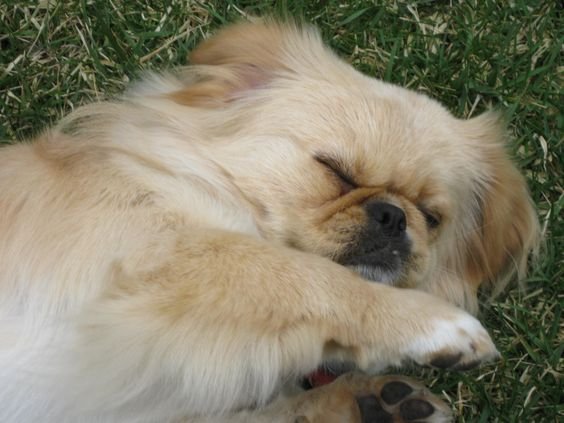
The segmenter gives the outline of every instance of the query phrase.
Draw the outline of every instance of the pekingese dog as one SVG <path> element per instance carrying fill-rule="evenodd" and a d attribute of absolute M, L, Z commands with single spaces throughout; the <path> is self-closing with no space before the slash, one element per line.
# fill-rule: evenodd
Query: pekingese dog
<path fill-rule="evenodd" d="M 369 77 L 354 70 L 324 46 L 315 28 L 266 21 L 230 26 L 202 44 L 191 56 L 192 65 L 177 72 L 146 77 L 119 100 L 81 107 L 33 141 L 1 148 L 0 152 L 0 422 L 272 422 L 449 421 L 450 409 L 417 382 L 398 376 L 372 376 L 352 371 L 329 383 L 351 367 L 375 373 L 406 361 L 460 371 L 499 355 L 485 329 L 471 314 L 477 312 L 477 292 L 480 285 L 502 286 L 516 273 L 521 275 L 538 236 L 538 224 L 524 180 L 504 150 L 505 130 L 495 112 L 460 121 L 429 97 Z"/>

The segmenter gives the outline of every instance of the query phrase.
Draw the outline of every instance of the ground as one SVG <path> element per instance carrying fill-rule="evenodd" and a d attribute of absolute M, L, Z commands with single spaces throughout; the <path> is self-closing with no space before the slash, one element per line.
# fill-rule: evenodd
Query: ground
<path fill-rule="evenodd" d="M 503 356 L 501 361 L 463 374 L 425 370 L 408 372 L 422 379 L 451 405 L 459 422 L 555 422 L 564 420 L 563 368 L 564 334 L 561 317 L 564 300 L 564 222 L 563 75 L 562 50 L 564 21 L 559 2 L 551 0 L 385 1 L 297 1 L 214 1 L 37 0 L 28 1 L 4 0 L 0 4 L 0 142 L 18 142 L 34 134 L 80 104 L 117 94 L 129 80 L 137 78 L 144 69 L 164 68 L 186 63 L 188 51 L 201 39 L 221 25 L 246 15 L 281 14 L 300 16 L 320 27 L 327 42 L 343 57 L 365 73 L 424 92 L 446 104 L 457 117 L 470 117 L 492 106 L 505 111 L 513 141 L 511 152 L 526 174 L 543 229 L 544 244 L 526 282 L 526 290 L 514 288 L 485 308 L 480 317 L 492 334 Z"/>

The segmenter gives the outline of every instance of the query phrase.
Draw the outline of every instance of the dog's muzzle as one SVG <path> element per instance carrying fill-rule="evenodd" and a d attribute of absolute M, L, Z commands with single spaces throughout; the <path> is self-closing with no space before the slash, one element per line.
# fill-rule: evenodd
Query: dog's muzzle
<path fill-rule="evenodd" d="M 411 251 L 411 243 L 406 232 L 407 224 L 406 215 L 402 209 L 387 202 L 376 200 L 365 203 L 365 208 L 368 218 L 368 222 L 357 238 L 337 261 L 342 264 L 355 270 L 365 278 L 376 281 L 391 284 L 400 278 Z"/>

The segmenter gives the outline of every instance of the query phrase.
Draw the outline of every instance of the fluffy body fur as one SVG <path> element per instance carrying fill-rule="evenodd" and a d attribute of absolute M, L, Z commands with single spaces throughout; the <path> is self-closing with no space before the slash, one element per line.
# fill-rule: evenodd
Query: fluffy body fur
<path fill-rule="evenodd" d="M 354 361 L 360 368 L 375 371 L 410 360 L 423 364 L 447 362 L 446 367 L 466 367 L 494 357 L 498 354 L 486 331 L 468 312 L 477 312 L 476 290 L 485 283 L 500 287 L 516 272 L 521 273 L 538 236 L 538 225 L 524 181 L 504 151 L 504 129 L 492 112 L 467 121 L 456 120 L 433 99 L 359 74 L 324 47 L 316 30 L 287 24 L 259 23 L 233 26 L 210 39 L 192 54 L 193 66 L 170 74 L 149 76 L 119 100 L 82 107 L 34 141 L 2 148 L 0 157 L 0 422 L 65 422 L 286 421 L 332 421 L 323 402 L 330 402 L 338 422 L 357 419 L 353 388 L 369 383 L 358 375 L 318 389 L 282 398 L 282 387 L 328 360 Z M 396 249 L 388 233 L 380 245 L 374 240 L 390 218 L 402 237 Z M 356 257 L 381 257 L 379 265 Z"/>

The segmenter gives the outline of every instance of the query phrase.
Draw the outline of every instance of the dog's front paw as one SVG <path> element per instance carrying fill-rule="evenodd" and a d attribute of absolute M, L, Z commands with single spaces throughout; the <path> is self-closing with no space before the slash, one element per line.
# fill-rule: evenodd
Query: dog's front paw
<path fill-rule="evenodd" d="M 475 367 L 482 363 L 498 358 L 500 355 L 487 332 L 477 319 L 461 310 L 457 312 L 443 317 L 434 317 L 426 325 L 428 330 L 413 337 L 402 352 L 403 355 L 421 365 L 429 365 L 433 367 L 444 369 L 465 370 Z"/>
<path fill-rule="evenodd" d="M 366 324 L 364 331 L 369 341 L 356 350 L 358 354 L 355 360 L 361 369 L 365 369 L 371 372 L 379 372 L 388 367 L 401 365 L 407 362 L 414 362 L 421 365 L 445 369 L 462 370 L 470 369 L 482 363 L 498 358 L 499 354 L 488 333 L 478 320 L 466 312 L 438 298 L 419 291 L 394 289 L 386 291 L 388 303 L 383 306 L 371 309 L 362 321 Z M 377 328 L 370 332 L 370 327 Z"/>

